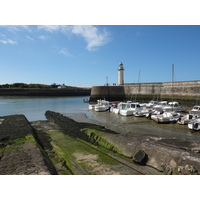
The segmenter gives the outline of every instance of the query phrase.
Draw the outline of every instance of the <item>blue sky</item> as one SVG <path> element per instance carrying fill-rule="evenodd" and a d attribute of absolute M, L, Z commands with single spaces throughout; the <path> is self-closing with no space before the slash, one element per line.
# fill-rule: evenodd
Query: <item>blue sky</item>
<path fill-rule="evenodd" d="M 126 83 L 137 82 L 140 70 L 140 82 L 166 82 L 171 81 L 172 74 L 171 69 L 172 64 L 174 64 L 175 70 L 175 81 L 179 81 L 200 80 L 200 26 L 186 25 L 89 25 L 61 25 L 49 25 L 45 26 L 41 25 L 18 25 L 0 25 L 0 67 L 1 73 L 0 84 L 13 83 L 17 82 L 32 83 L 50 84 L 54 83 L 75 86 L 83 86 L 104 85 L 107 81 L 106 76 L 110 84 L 117 83 L 117 70 L 119 62 L 123 63 L 125 68 L 124 75 Z"/>

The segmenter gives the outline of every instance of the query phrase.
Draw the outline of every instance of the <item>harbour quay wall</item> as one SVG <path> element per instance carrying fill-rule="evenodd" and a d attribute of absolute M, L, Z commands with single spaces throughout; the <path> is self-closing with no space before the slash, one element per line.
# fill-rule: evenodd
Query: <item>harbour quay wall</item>
<path fill-rule="evenodd" d="M 90 97 L 90 101 L 95 101 L 99 99 L 114 100 L 123 100 L 125 96 L 124 86 L 93 86 L 91 92 Z"/>
<path fill-rule="evenodd" d="M 189 100 L 193 102 L 198 100 L 200 97 L 200 81 L 179 81 L 181 82 L 177 82 L 149 83 L 127 83 L 122 86 L 93 86 L 91 92 L 90 99 L 91 101 L 104 98 L 108 100 L 134 100 L 134 99 L 147 101 L 145 100 L 162 100 L 166 99 L 166 100 L 174 98 L 174 99 L 188 102 Z"/>
<path fill-rule="evenodd" d="M 91 89 L 60 89 L 48 88 L 50 89 L 39 88 L 35 89 L 35 88 L 0 88 L 0 96 L 88 96 L 90 95 Z"/>

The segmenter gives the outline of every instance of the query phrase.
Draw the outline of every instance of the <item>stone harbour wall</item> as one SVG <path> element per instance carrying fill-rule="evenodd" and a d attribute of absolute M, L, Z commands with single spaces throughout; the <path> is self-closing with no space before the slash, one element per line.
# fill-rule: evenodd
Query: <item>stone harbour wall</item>
<path fill-rule="evenodd" d="M 142 96 L 144 97 L 148 97 L 148 99 L 154 99 L 159 98 L 157 99 L 166 98 L 171 98 L 172 96 L 175 98 L 198 99 L 200 96 L 200 81 L 184 81 L 180 82 L 176 82 L 172 83 L 173 82 L 157 83 L 133 83 L 131 84 L 127 83 L 122 86 L 93 86 L 91 91 L 91 95 L 90 96 L 91 100 L 95 100 L 104 98 L 110 100 L 122 100 L 130 98 L 135 98 L 137 95 L 138 98 Z"/>

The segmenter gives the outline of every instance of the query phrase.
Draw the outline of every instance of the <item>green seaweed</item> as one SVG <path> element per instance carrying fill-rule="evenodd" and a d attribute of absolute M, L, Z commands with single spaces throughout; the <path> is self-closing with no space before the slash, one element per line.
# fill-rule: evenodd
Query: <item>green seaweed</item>
<path fill-rule="evenodd" d="M 94 141 L 99 145 L 104 147 L 114 152 L 116 152 L 120 153 L 119 149 L 118 149 L 103 138 L 102 137 L 101 135 L 105 132 L 100 131 L 96 129 L 86 128 L 83 129 L 81 129 L 81 131 L 88 135 L 92 141 Z"/>
<path fill-rule="evenodd" d="M 69 174 L 70 171 L 70 174 L 76 174 L 76 172 L 74 169 L 74 161 L 73 163 L 74 158 L 72 155 L 76 150 L 77 152 L 77 147 L 79 147 L 80 150 L 82 146 L 77 146 L 75 143 L 74 139 L 68 136 L 63 134 L 62 132 L 56 130 L 52 131 L 52 130 L 47 132 L 50 136 L 52 139 L 51 144 L 53 148 L 52 151 L 54 152 L 54 156 L 52 157 L 51 158 L 54 165 L 59 165 L 57 164 L 61 163 L 61 168 L 66 168 L 66 170 L 61 170 L 61 173 L 64 174 Z"/>
<path fill-rule="evenodd" d="M 32 142 L 36 142 L 36 141 L 33 135 L 31 134 L 30 134 L 26 135 L 26 136 L 22 138 L 18 138 L 13 140 L 9 140 L 4 142 L 0 142 L 0 144 L 5 146 L 10 145 L 16 145 L 21 144 L 32 141 Z"/>

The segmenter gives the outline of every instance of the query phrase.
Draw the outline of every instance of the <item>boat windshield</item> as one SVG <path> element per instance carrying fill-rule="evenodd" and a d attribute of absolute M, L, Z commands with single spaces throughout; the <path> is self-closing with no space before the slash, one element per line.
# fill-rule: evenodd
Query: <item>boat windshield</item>
<path fill-rule="evenodd" d="M 196 110 L 200 110 L 200 107 L 197 107 L 197 106 L 192 109 Z"/>
<path fill-rule="evenodd" d="M 136 108 L 141 106 L 138 104 L 131 104 L 131 108 Z"/>
<path fill-rule="evenodd" d="M 130 108 L 130 104 L 122 104 L 122 109 L 129 109 Z"/>

